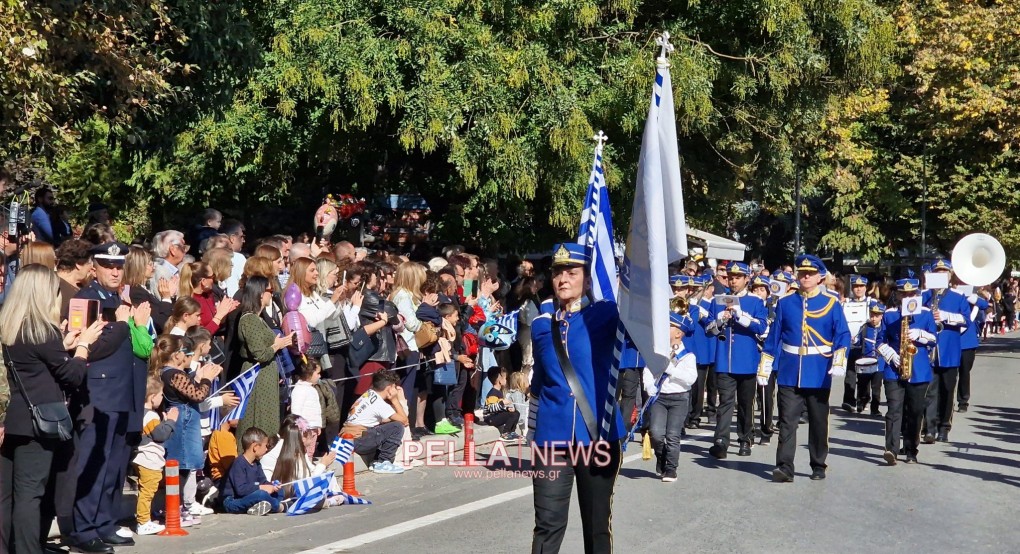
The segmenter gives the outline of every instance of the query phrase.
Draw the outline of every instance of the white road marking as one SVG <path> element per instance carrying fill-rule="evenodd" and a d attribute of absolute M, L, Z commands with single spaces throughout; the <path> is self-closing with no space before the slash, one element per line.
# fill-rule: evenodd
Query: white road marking
<path fill-rule="evenodd" d="M 359 547 L 438 523 L 502 503 L 518 499 L 533 494 L 531 485 L 432 514 L 364 534 L 334 542 L 301 552 L 300 554 L 332 554 Z M 641 452 L 623 458 L 622 465 L 641 458 Z"/>

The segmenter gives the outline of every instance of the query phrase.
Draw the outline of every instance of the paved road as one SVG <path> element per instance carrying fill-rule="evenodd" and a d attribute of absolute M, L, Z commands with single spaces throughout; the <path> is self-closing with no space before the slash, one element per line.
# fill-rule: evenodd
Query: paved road
<path fill-rule="evenodd" d="M 923 445 L 919 465 L 887 467 L 882 463 L 883 420 L 832 409 L 828 479 L 815 483 L 808 479 L 806 432 L 802 430 L 796 481 L 790 485 L 771 483 L 774 447 L 755 447 L 752 456 L 716 462 L 706 455 L 711 433 L 699 430 L 684 444 L 677 483 L 664 484 L 653 477 L 653 462 L 640 460 L 640 445 L 632 444 L 619 479 L 614 504 L 614 540 L 618 552 L 1020 552 L 1020 528 L 1015 524 L 1020 471 L 1020 339 L 1016 334 L 989 339 L 975 363 L 971 411 L 956 417 L 949 444 Z M 529 550 L 533 519 L 529 479 L 507 477 L 487 469 L 467 477 L 460 468 L 418 468 L 399 476 L 359 475 L 358 487 L 373 506 L 340 507 L 301 517 L 210 516 L 186 538 L 140 537 L 138 547 L 121 551 L 139 554 L 174 552 L 373 552 L 519 552 Z M 575 506 L 563 552 L 582 551 L 580 519 Z"/>

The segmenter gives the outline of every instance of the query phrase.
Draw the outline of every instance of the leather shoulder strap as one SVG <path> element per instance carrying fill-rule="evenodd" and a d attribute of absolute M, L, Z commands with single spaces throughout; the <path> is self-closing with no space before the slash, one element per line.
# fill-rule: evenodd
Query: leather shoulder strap
<path fill-rule="evenodd" d="M 559 329 L 560 320 L 553 318 L 552 336 L 558 360 L 564 375 L 574 397 L 592 441 L 597 441 L 600 437 L 594 414 L 585 392 L 578 379 L 577 375 L 567 354 Z"/>

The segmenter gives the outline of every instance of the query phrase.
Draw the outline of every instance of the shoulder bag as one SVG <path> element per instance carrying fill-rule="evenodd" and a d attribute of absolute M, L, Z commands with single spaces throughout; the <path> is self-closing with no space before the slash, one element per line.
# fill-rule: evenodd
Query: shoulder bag
<path fill-rule="evenodd" d="M 45 439 L 57 439 L 65 441 L 72 439 L 73 424 L 65 402 L 53 402 L 36 405 L 32 403 L 22 382 L 17 372 L 6 348 L 4 348 L 4 354 L 6 365 L 13 380 L 24 398 L 29 409 L 32 418 L 33 428 L 36 438 Z"/>

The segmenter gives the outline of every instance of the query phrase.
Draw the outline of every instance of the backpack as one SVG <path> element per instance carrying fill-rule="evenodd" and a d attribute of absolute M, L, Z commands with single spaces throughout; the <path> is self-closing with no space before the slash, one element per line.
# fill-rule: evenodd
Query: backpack
<path fill-rule="evenodd" d="M 324 426 L 333 423 L 339 423 L 341 420 L 340 408 L 337 402 L 335 386 L 331 381 L 321 378 L 315 386 L 319 399 L 323 422 Z"/>

